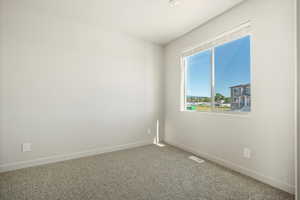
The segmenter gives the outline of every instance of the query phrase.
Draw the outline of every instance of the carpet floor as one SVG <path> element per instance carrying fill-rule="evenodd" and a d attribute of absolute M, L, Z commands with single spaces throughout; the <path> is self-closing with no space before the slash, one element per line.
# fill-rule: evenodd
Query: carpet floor
<path fill-rule="evenodd" d="M 274 188 L 250 178 L 210 162 L 198 163 L 188 159 L 189 153 L 170 146 L 160 147 L 153 145 L 147 146 L 72 160 L 13 171 L 0 174 L 0 199 L 3 200 L 293 200 L 294 196 Z"/>

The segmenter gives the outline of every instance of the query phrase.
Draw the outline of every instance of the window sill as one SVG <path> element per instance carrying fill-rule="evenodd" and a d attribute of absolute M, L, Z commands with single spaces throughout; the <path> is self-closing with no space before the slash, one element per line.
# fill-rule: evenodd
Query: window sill
<path fill-rule="evenodd" d="M 225 112 L 209 111 L 202 111 L 184 110 L 180 110 L 180 112 L 197 113 L 203 114 L 206 115 L 224 116 L 231 116 L 245 118 L 249 118 L 251 116 L 251 112 Z"/>

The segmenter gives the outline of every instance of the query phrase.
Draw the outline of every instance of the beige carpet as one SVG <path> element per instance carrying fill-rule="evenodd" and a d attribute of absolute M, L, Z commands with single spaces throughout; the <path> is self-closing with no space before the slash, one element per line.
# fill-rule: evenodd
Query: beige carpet
<path fill-rule="evenodd" d="M 0 199 L 5 200 L 119 200 L 211 200 L 293 200 L 293 196 L 247 177 L 217 165 L 213 163 L 207 162 L 200 164 L 188 159 L 189 154 L 183 151 L 169 146 L 165 147 L 159 147 L 152 145 L 142 147 L 73 160 L 14 171 L 0 174 Z"/>

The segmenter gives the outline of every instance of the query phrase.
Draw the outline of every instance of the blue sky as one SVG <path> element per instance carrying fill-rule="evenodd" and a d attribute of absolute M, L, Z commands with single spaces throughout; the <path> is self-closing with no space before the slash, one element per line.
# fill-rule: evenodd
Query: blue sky
<path fill-rule="evenodd" d="M 220 46 L 215 48 L 215 81 L 216 93 L 220 93 L 226 96 L 230 97 L 230 91 L 229 87 L 236 85 L 250 83 L 250 35 L 240 39 Z M 194 55 L 187 58 L 188 69 L 187 70 L 187 96 L 201 96 L 210 97 L 211 68 L 211 51 L 208 50 Z"/>

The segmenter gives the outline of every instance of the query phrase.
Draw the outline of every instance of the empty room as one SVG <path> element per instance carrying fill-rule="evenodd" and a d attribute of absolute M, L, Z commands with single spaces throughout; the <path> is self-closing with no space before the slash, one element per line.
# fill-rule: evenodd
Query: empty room
<path fill-rule="evenodd" d="M 0 0 L 0 200 L 299 200 L 300 160 L 299 146 L 300 118 L 300 2 L 295 0 L 61 0 Z"/>

